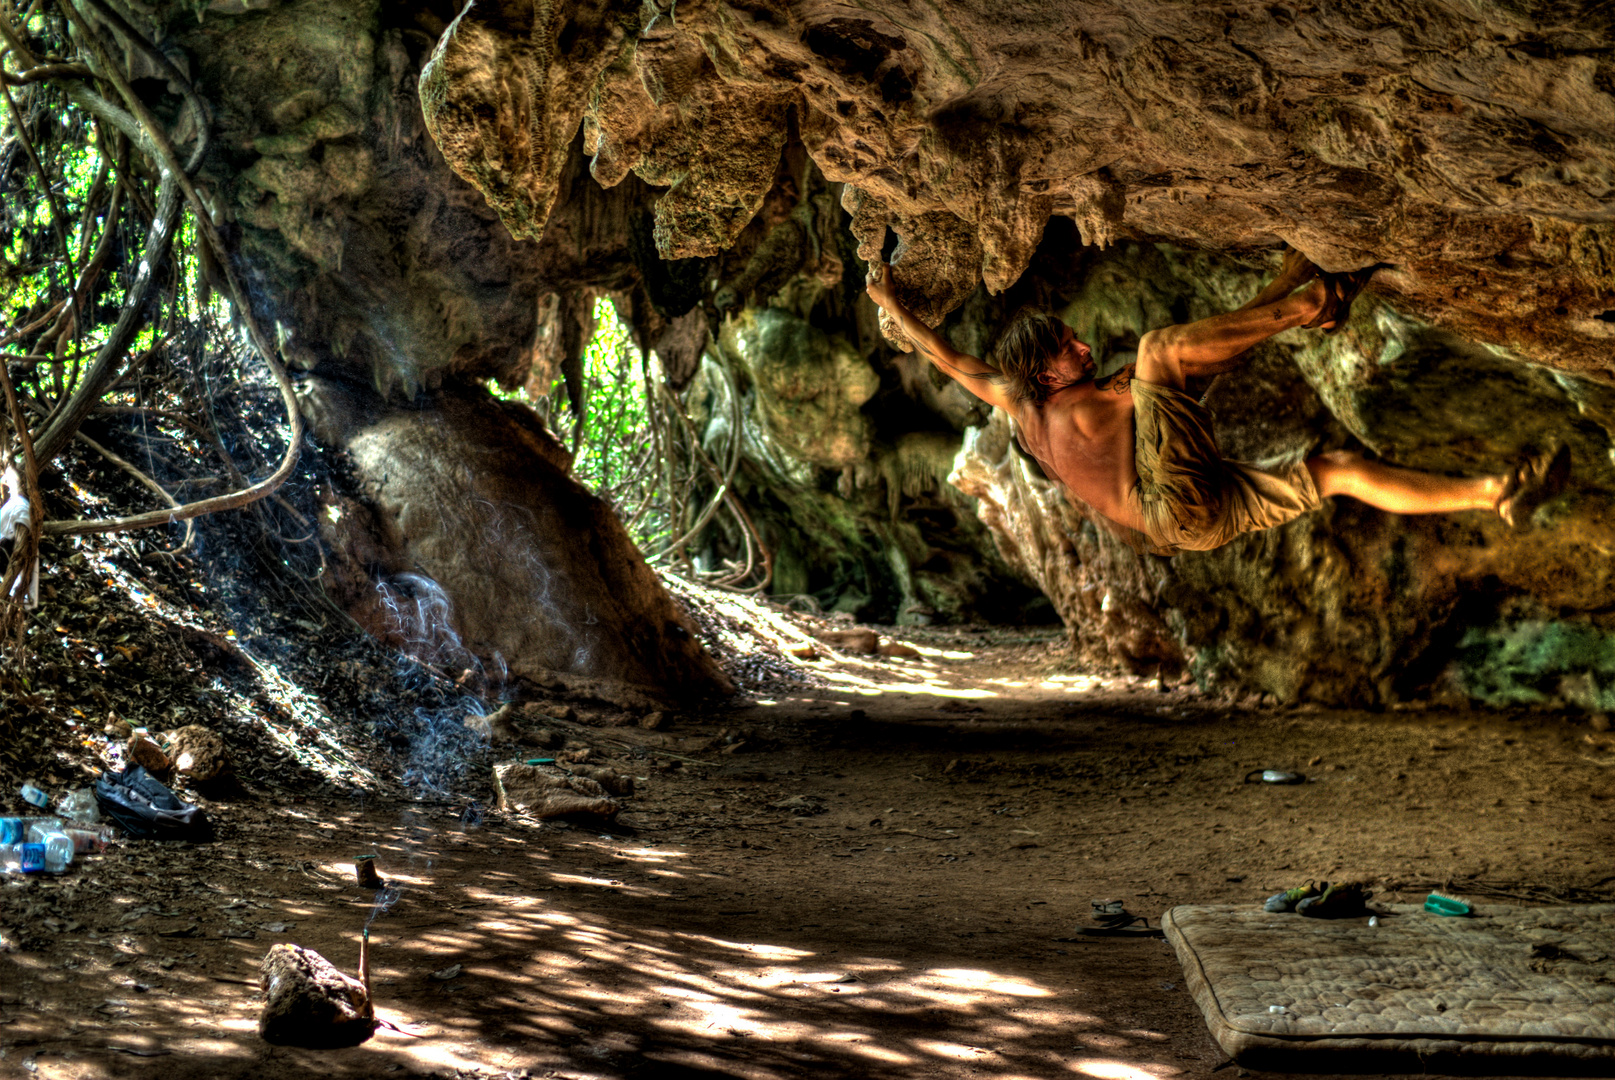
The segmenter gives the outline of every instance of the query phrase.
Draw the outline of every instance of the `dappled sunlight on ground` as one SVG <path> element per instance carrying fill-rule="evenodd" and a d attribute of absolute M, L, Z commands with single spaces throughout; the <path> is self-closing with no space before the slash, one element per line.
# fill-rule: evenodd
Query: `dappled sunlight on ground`
<path fill-rule="evenodd" d="M 1090 1006 L 1076 1007 L 1070 987 L 1027 972 L 1023 963 L 995 963 L 979 949 L 943 943 L 922 959 L 869 947 L 880 934 L 830 937 L 770 925 L 761 908 L 740 913 L 669 901 L 670 892 L 641 882 L 729 879 L 688 847 L 597 839 L 574 829 L 494 823 L 467 833 L 448 813 L 428 820 L 418 809 L 371 804 L 365 811 L 313 804 L 252 831 L 269 867 L 281 856 L 300 872 L 256 875 L 201 907 L 164 907 L 132 920 L 130 933 L 74 937 L 74 960 L 20 952 L 0 959 L 31 998 L 60 1004 L 30 1015 L 7 1009 L 6 1058 L 26 1056 L 37 1077 L 99 1076 L 84 1058 L 88 1046 L 148 1075 L 268 1075 L 306 1067 L 337 1075 L 404 1075 L 448 1069 L 528 1069 L 539 1075 L 788 1077 L 810 1069 L 845 1076 L 971 1075 L 1003 1078 L 1063 1074 L 1084 1033 L 1103 1037 L 1107 1046 L 1143 1046 Z M 352 972 L 360 927 L 372 919 L 372 984 L 382 1027 L 365 1047 L 323 1052 L 268 1047 L 256 1038 L 256 962 L 274 941 L 297 941 Z M 148 857 L 158 856 L 176 880 L 208 881 L 217 852 L 130 845 L 136 884 Z M 251 939 L 215 941 L 202 909 L 228 907 L 258 896 Z M 388 908 L 352 884 L 351 853 L 379 852 L 378 867 L 400 897 Z M 211 960 L 199 967 L 192 933 L 205 938 Z M 122 911 L 139 898 L 119 895 L 111 908 Z"/>
<path fill-rule="evenodd" d="M 937 697 L 969 700 L 995 697 L 994 692 L 975 686 L 956 686 L 944 681 L 949 673 L 941 672 L 918 681 L 903 681 L 888 671 L 880 672 L 883 678 L 879 681 L 842 670 L 830 670 L 822 673 L 822 677 L 836 686 L 843 686 L 862 696 L 877 697 L 883 694 L 917 694 Z"/>

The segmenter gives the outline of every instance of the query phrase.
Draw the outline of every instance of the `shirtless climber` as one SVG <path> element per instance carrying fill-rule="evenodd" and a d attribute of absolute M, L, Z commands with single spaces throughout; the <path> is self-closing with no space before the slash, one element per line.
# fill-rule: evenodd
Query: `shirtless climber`
<path fill-rule="evenodd" d="M 1133 369 L 1099 386 L 1090 348 L 1053 315 L 1021 314 L 989 353 L 993 364 L 957 351 L 897 301 L 889 265 L 873 264 L 868 293 L 927 358 L 972 393 L 1015 418 L 1020 443 L 1051 476 L 1110 521 L 1143 534 L 1158 553 L 1215 549 L 1240 535 L 1281 525 L 1317 507 L 1323 498 L 1345 494 L 1392 513 L 1413 514 L 1482 509 L 1497 513 L 1512 526 L 1524 525 L 1533 510 L 1563 489 L 1571 468 L 1568 448 L 1527 458 L 1505 474 L 1460 478 L 1393 467 L 1345 450 L 1325 452 L 1289 465 L 1271 468 L 1225 459 L 1218 450 L 1210 414 L 1185 391 L 1186 378 L 1228 370 L 1255 344 L 1289 328 L 1337 329 L 1373 270 L 1323 275 L 1307 259 L 1291 251 L 1277 277 L 1244 307 L 1232 312 L 1144 333 Z"/>

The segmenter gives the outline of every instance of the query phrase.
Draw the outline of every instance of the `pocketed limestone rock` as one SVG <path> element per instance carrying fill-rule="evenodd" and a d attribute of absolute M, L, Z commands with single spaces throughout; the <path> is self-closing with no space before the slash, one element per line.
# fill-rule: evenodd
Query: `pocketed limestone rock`
<path fill-rule="evenodd" d="M 215 732 L 201 725 L 189 725 L 166 734 L 164 740 L 175 769 L 194 780 L 204 782 L 215 779 L 230 769 L 230 758 L 223 739 Z"/>
<path fill-rule="evenodd" d="M 296 945 L 282 944 L 273 946 L 262 963 L 261 984 L 266 997 L 258 1028 L 260 1036 L 268 1042 L 312 1048 L 330 1048 L 358 1045 L 371 1037 L 376 1024 L 368 991 L 360 981 L 341 972 L 316 952 Z"/>
<path fill-rule="evenodd" d="M 493 769 L 499 811 L 521 810 L 543 819 L 573 814 L 586 814 L 612 819 L 621 808 L 599 781 L 578 775 L 567 775 L 555 769 L 512 761 L 498 764 Z"/>

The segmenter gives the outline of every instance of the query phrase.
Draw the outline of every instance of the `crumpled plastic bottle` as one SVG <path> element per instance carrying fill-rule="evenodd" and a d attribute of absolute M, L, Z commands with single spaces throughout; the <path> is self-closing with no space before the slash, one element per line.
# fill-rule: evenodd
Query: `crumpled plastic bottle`
<path fill-rule="evenodd" d="M 20 790 L 20 795 L 25 801 L 34 806 L 42 809 L 48 807 L 49 799 L 45 792 L 32 782 L 28 781 L 23 784 Z"/>
<path fill-rule="evenodd" d="M 97 801 L 92 788 L 81 788 L 70 792 L 57 803 L 56 810 L 61 816 L 83 825 L 93 825 L 101 821 Z"/>

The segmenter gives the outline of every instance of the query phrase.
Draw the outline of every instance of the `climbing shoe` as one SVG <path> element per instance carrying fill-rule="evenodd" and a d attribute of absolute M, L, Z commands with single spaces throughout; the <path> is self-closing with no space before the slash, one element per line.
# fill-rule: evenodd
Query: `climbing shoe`
<path fill-rule="evenodd" d="M 1264 902 L 1264 911 L 1271 913 L 1280 913 L 1294 911 L 1299 903 L 1309 898 L 1316 898 L 1329 887 L 1327 881 L 1320 887 L 1311 882 L 1273 895 Z"/>
<path fill-rule="evenodd" d="M 1295 909 L 1297 913 L 1307 917 L 1320 918 L 1351 918 L 1367 914 L 1366 902 L 1370 895 L 1359 883 L 1338 883 L 1326 886 L 1320 895 L 1304 899 L 1297 904 Z"/>
<path fill-rule="evenodd" d="M 1529 525 L 1532 514 L 1539 506 L 1563 492 L 1572 469 L 1571 453 L 1568 446 L 1560 446 L 1554 453 L 1544 453 L 1528 457 L 1519 462 L 1506 476 L 1504 490 L 1496 504 L 1496 512 L 1511 528 L 1520 529 Z"/>

